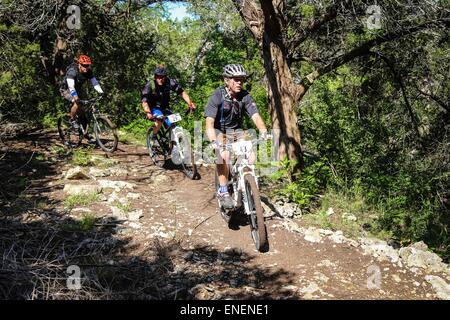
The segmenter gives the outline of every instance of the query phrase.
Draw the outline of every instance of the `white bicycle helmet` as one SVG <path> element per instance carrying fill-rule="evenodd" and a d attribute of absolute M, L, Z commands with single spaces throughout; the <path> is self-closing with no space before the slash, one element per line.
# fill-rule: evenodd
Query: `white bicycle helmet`
<path fill-rule="evenodd" d="M 223 72 L 223 76 L 228 78 L 235 77 L 247 77 L 247 73 L 241 64 L 229 64 L 225 66 Z"/>

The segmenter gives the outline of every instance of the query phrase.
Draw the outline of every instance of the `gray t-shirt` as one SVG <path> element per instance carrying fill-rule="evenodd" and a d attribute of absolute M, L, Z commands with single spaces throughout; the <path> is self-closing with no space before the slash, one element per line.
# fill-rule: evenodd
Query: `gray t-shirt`
<path fill-rule="evenodd" d="M 220 87 L 211 95 L 206 106 L 204 116 L 213 118 L 215 119 L 214 128 L 224 132 L 228 129 L 242 129 L 244 112 L 250 117 L 259 112 L 258 111 L 256 104 L 248 91 L 242 90 L 234 100 L 229 96 L 224 87 Z"/>

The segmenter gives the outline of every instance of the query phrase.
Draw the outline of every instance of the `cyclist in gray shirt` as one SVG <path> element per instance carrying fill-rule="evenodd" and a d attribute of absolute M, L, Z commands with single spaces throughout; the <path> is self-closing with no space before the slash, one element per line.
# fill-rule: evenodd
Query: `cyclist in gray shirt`
<path fill-rule="evenodd" d="M 214 149 L 219 149 L 221 144 L 231 139 L 235 140 L 243 136 L 243 120 L 245 115 L 249 116 L 263 136 L 267 136 L 267 129 L 259 113 L 256 104 L 248 91 L 242 89 L 247 76 L 247 73 L 241 64 L 229 64 L 224 67 L 223 77 L 224 76 L 225 85 L 217 89 L 210 97 L 206 106 L 204 115 L 206 119 L 206 133 Z M 228 172 L 229 152 L 225 150 L 220 150 L 218 162 L 216 166 L 220 185 L 217 191 L 217 196 L 222 206 L 227 209 L 233 208 L 234 204 L 227 187 L 228 181 Z"/>

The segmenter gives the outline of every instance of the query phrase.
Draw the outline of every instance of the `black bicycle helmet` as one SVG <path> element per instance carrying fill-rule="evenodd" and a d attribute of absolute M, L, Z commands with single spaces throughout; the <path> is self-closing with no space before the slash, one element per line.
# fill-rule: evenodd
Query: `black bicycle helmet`
<path fill-rule="evenodd" d="M 166 70 L 164 66 L 159 66 L 157 67 L 156 67 L 154 71 L 154 75 L 162 76 L 166 76 L 167 75 Z"/>
<path fill-rule="evenodd" d="M 246 77 L 248 76 L 247 73 L 241 64 L 229 64 L 225 66 L 223 72 L 223 76 L 228 78 L 235 77 Z"/>

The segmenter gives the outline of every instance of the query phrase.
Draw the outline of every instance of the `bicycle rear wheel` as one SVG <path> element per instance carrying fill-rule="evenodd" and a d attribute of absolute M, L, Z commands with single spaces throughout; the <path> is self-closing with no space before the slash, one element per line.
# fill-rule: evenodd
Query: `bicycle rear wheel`
<path fill-rule="evenodd" d="M 249 215 L 250 219 L 251 232 L 253 241 L 257 250 L 261 252 L 265 252 L 268 246 L 268 242 L 266 228 L 264 220 L 263 211 L 261 203 L 260 194 L 254 177 L 249 174 L 245 174 L 244 181 L 245 187 L 248 207 L 250 211 Z"/>
<path fill-rule="evenodd" d="M 96 122 L 94 126 L 94 133 L 98 144 L 103 151 L 111 153 L 117 149 L 118 141 L 118 137 L 117 132 L 113 123 L 105 116 L 101 115 L 97 117 Z"/>
<path fill-rule="evenodd" d="M 63 115 L 58 118 L 58 130 L 59 136 L 63 143 L 67 148 L 72 149 L 78 147 L 81 143 L 82 139 L 82 135 L 79 129 L 78 130 L 73 127 L 70 122 L 70 115 Z"/>
<path fill-rule="evenodd" d="M 159 140 L 159 134 L 157 135 L 156 144 L 152 138 L 153 132 L 153 126 L 150 126 L 147 130 L 146 134 L 146 138 L 147 148 L 150 156 L 154 164 L 160 167 L 163 167 L 167 158 L 165 151 L 164 153 L 164 149 L 161 145 L 161 143 Z"/>

